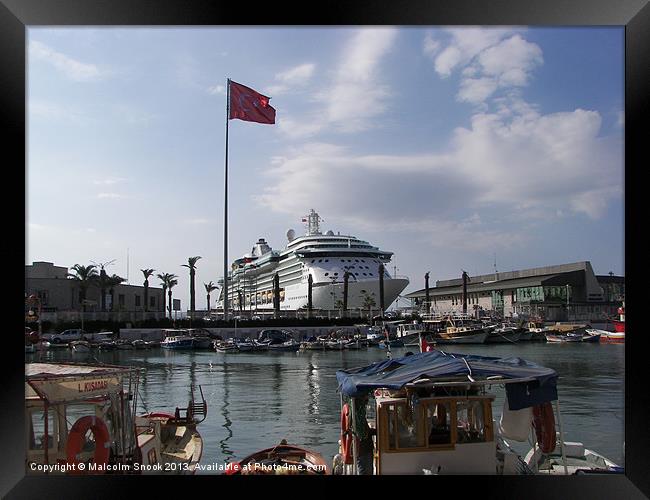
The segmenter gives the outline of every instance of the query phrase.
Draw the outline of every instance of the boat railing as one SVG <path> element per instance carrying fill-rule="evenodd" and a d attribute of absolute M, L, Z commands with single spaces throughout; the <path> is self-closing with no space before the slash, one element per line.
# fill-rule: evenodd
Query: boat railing
<path fill-rule="evenodd" d="M 201 402 L 196 402 L 194 395 L 194 387 L 191 388 L 191 399 L 186 408 L 176 408 L 173 423 L 177 424 L 196 425 L 204 421 L 207 416 L 207 403 L 204 397 L 201 386 L 199 384 L 199 389 L 201 397 Z"/>

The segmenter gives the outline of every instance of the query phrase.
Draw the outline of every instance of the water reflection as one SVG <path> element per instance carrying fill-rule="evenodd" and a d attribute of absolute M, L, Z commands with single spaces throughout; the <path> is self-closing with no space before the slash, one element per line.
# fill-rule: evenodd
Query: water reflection
<path fill-rule="evenodd" d="M 223 362 L 223 376 L 222 380 L 223 394 L 223 403 L 221 407 L 221 413 L 224 419 L 224 424 L 222 425 L 226 430 L 227 436 L 219 441 L 220 448 L 225 462 L 228 463 L 231 458 L 234 454 L 233 451 L 228 448 L 227 443 L 233 436 L 233 432 L 231 428 L 232 422 L 229 417 L 229 412 L 228 408 L 230 404 L 229 398 L 230 394 L 230 372 L 228 362 Z"/>
<path fill-rule="evenodd" d="M 204 441 L 203 463 L 221 462 L 243 457 L 286 438 L 295 444 L 310 447 L 330 459 L 338 450 L 340 405 L 335 370 L 362 366 L 386 359 L 386 350 L 370 348 L 366 350 L 324 352 L 227 354 L 214 352 L 168 351 L 157 349 L 137 351 L 100 351 L 93 354 L 99 362 L 140 367 L 147 369 L 141 379 L 139 400 L 148 411 L 169 411 L 187 402 L 191 384 L 202 386 L 208 402 L 208 418 L 198 426 Z M 623 463 L 624 377 L 624 345 L 562 345 L 535 343 L 513 345 L 467 346 L 449 346 L 447 351 L 502 357 L 517 356 L 556 370 L 559 375 L 558 386 L 563 430 L 568 441 L 578 441 L 618 463 Z M 54 349 L 27 355 L 25 361 L 78 361 L 68 349 Z M 496 385 L 491 392 L 495 393 L 494 418 L 500 419 L 505 391 Z M 403 356 L 408 348 L 392 348 L 393 358 Z"/>

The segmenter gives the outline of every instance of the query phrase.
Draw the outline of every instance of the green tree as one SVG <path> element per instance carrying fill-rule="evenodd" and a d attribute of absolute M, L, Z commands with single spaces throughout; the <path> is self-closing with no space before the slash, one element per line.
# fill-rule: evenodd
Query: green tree
<path fill-rule="evenodd" d="M 163 301 L 162 305 L 164 313 L 166 310 L 166 297 L 167 283 L 169 279 L 169 276 L 173 276 L 168 273 L 160 273 L 155 276 L 160 280 L 163 292 L 163 296 L 162 297 Z"/>
<path fill-rule="evenodd" d="M 111 299 L 111 311 L 115 310 L 114 290 L 116 286 L 126 281 L 126 279 L 119 276 L 115 274 L 113 274 L 106 279 L 107 288 L 109 288 L 109 292 Z"/>
<path fill-rule="evenodd" d="M 169 313 L 169 318 L 172 319 L 172 288 L 178 283 L 176 275 L 168 273 L 158 274 L 157 277 L 161 280 L 163 289 L 163 300 L 164 298 L 165 291 L 167 291 L 168 297 L 168 302 L 167 309 Z"/>
<path fill-rule="evenodd" d="M 189 268 L 190 282 L 190 318 L 194 318 L 195 304 L 195 276 L 196 262 L 202 257 L 198 256 L 193 257 L 188 257 L 188 264 L 184 264 L 181 266 Z"/>
<path fill-rule="evenodd" d="M 155 270 L 153 269 L 140 269 L 143 274 L 145 278 L 145 280 L 143 284 L 144 286 L 144 309 L 146 313 L 148 310 L 149 305 L 148 296 L 148 290 L 149 284 L 148 280 L 153 274 Z"/>
<path fill-rule="evenodd" d="M 376 305 L 375 299 L 372 295 L 365 293 L 367 294 L 363 294 L 363 303 L 362 303 L 364 308 L 368 308 L 368 320 L 370 321 L 372 317 L 372 310 Z"/>
<path fill-rule="evenodd" d="M 80 301 L 82 308 L 82 313 L 85 313 L 85 303 L 88 288 L 92 285 L 96 284 L 99 276 L 95 265 L 84 266 L 76 263 L 72 268 L 73 273 L 69 273 L 68 277 L 76 281 L 80 291 Z"/>
<path fill-rule="evenodd" d="M 209 315 L 210 309 L 210 300 L 211 292 L 212 292 L 218 289 L 218 285 L 217 287 L 211 280 L 208 284 L 204 283 L 204 286 L 207 293 L 207 310 Z"/>

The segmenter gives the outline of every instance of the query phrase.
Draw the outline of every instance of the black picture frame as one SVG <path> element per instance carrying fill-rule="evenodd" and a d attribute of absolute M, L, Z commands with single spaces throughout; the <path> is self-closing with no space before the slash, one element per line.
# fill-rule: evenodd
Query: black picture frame
<path fill-rule="evenodd" d="M 236 489 L 261 488 L 269 494 L 309 494 L 326 488 L 349 495 L 372 494 L 391 483 L 401 494 L 470 495 L 485 498 L 642 498 L 650 495 L 647 451 L 650 443 L 646 413 L 650 392 L 644 382 L 645 353 L 641 320 L 641 292 L 635 291 L 642 278 L 640 237 L 645 223 L 641 205 L 643 182 L 635 182 L 647 165 L 647 129 L 642 124 L 650 114 L 650 57 L 650 7 L 647 0 L 497 0 L 455 0 L 329 1 L 318 5 L 282 3 L 248 5 L 204 0 L 0 0 L 0 97 L 2 109 L 0 120 L 4 146 L 5 195 L 2 200 L 10 227 L 2 249 L 7 277 L 3 292 L 9 322 L 2 351 L 4 364 L 0 427 L 3 458 L 0 470 L 0 494 L 6 498 L 72 498 L 76 497 L 111 498 L 145 489 L 140 495 L 162 490 L 168 495 L 210 495 L 239 494 Z M 26 114 L 26 29 L 31 26 L 129 25 L 237 25 L 241 26 L 284 25 L 389 25 L 516 25 L 553 26 L 625 26 L 626 37 L 625 156 L 625 223 L 640 221 L 625 232 L 626 296 L 626 321 L 631 334 L 626 341 L 625 416 L 625 475 L 557 477 L 508 477 L 438 476 L 434 478 L 360 478 L 360 493 L 351 478 L 318 478 L 303 491 L 294 486 L 297 477 L 275 479 L 272 485 L 257 479 L 228 477 L 200 476 L 172 483 L 159 477 L 104 476 L 79 478 L 53 477 L 24 477 L 24 364 L 19 334 L 24 298 L 18 283 L 24 279 L 19 253 L 25 254 L 25 200 L 19 195 L 26 192 Z M 220 488 L 229 484 L 234 488 L 202 491 L 209 483 Z M 619 235 L 604 235 L 603 244 Z"/>

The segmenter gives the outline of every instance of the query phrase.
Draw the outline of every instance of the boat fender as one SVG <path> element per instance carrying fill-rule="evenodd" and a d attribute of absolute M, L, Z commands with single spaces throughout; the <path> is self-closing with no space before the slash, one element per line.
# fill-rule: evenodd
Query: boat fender
<path fill-rule="evenodd" d="M 538 443 L 542 452 L 547 454 L 553 452 L 556 446 L 557 435 L 556 437 L 554 414 L 552 406 L 550 402 L 547 402 L 533 407 L 533 426 L 535 430 Z"/>
<path fill-rule="evenodd" d="M 350 427 L 350 410 L 349 406 L 346 402 L 341 409 L 341 453 L 344 464 L 352 464 L 352 433 Z"/>
<path fill-rule="evenodd" d="M 70 472 L 72 474 L 82 474 L 90 472 L 88 467 L 81 469 L 76 466 L 80 463 L 79 456 L 85 442 L 85 436 L 89 429 L 92 431 L 95 443 L 95 449 L 93 459 L 96 473 L 104 473 L 109 459 L 111 442 L 108 428 L 101 418 L 94 416 L 86 416 L 78 419 L 71 428 L 68 437 L 66 448 L 67 463 L 72 465 Z"/>

